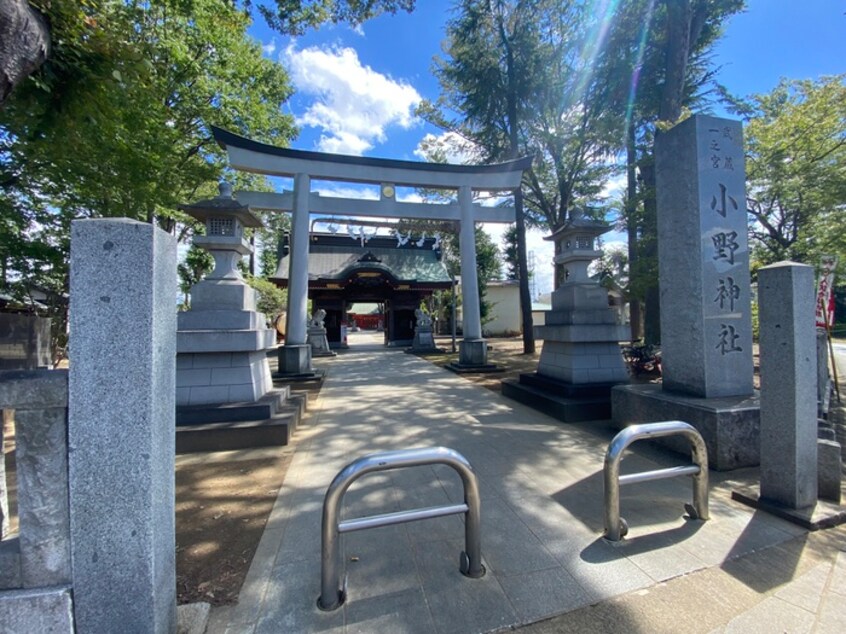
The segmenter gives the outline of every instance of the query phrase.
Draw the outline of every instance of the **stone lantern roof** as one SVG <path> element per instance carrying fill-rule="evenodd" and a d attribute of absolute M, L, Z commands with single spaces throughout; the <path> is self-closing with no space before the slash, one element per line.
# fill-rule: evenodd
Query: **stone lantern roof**
<path fill-rule="evenodd" d="M 593 239 L 609 231 L 612 227 L 607 222 L 585 218 L 583 211 L 574 209 L 571 218 L 566 222 L 557 228 L 550 236 L 544 237 L 544 240 L 559 242 L 564 242 L 568 237 L 576 235 L 589 235 Z M 566 248 L 573 248 L 573 245 L 562 245 L 562 250 Z"/>
<path fill-rule="evenodd" d="M 244 227 L 262 227 L 263 223 L 251 210 L 249 206 L 241 204 L 232 196 L 231 184 L 222 181 L 219 186 L 220 193 L 218 197 L 187 205 L 180 205 L 179 209 L 201 222 L 205 223 L 205 235 L 195 235 L 193 243 L 208 250 L 217 259 L 216 252 L 221 251 L 234 252 L 241 256 L 251 254 L 253 251 L 243 236 Z"/>
<path fill-rule="evenodd" d="M 610 230 L 611 226 L 607 223 L 585 218 L 581 210 L 574 210 L 570 220 L 554 231 L 554 233 L 543 239 L 555 241 L 557 246 L 554 262 L 565 266 L 565 275 L 567 282 L 584 283 L 589 283 L 587 271 L 591 262 L 602 256 L 602 251 L 596 246 L 596 238 Z"/>
<path fill-rule="evenodd" d="M 191 204 L 179 205 L 179 209 L 197 220 L 206 224 L 208 231 L 210 219 L 215 218 L 235 218 L 243 227 L 259 227 L 263 226 L 261 219 L 253 213 L 248 205 L 243 205 L 234 198 L 230 184 L 224 181 L 219 184 L 219 195 L 215 198 L 203 200 Z"/>

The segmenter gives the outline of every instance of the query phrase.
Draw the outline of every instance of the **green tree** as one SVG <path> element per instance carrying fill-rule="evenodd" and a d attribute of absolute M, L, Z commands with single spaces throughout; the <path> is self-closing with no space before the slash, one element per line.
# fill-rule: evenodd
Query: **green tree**
<path fill-rule="evenodd" d="M 771 93 L 752 96 L 745 110 L 749 118 L 745 131 L 750 231 L 755 265 L 765 265 L 785 259 L 816 264 L 821 253 L 837 254 L 842 263 L 846 257 L 846 240 L 843 229 L 843 215 L 846 206 L 846 74 L 812 80 L 782 80 Z"/>
<path fill-rule="evenodd" d="M 85 72 L 89 54 L 95 55 L 106 40 L 97 37 L 91 38 L 89 29 L 101 21 L 106 6 L 122 4 L 137 8 L 156 3 L 132 0 L 5 0 L 0 3 L 0 108 L 14 89 L 47 61 L 52 62 L 57 73 L 64 76 L 63 81 L 73 81 L 73 75 Z M 228 7 L 246 12 L 255 5 L 272 28 L 287 34 L 302 34 L 306 28 L 315 27 L 326 21 L 357 24 L 385 12 L 393 13 L 399 10 L 412 11 L 415 0 L 276 0 L 276 7 L 255 3 L 251 0 L 223 0 Z M 190 13 L 196 3 L 172 2 L 173 7 L 182 12 Z M 80 36 L 77 40 L 67 36 Z"/>
<path fill-rule="evenodd" d="M 524 352 L 534 352 L 523 217 L 524 199 L 528 223 L 552 229 L 565 222 L 573 205 L 596 196 L 609 172 L 615 130 L 622 118 L 611 116 L 602 95 L 610 86 L 600 81 L 596 70 L 603 53 L 593 37 L 599 19 L 586 3 L 545 0 L 463 0 L 456 16 L 448 25 L 447 59 L 438 62 L 437 72 L 443 93 L 436 107 L 426 103 L 424 110 L 431 120 L 469 139 L 479 150 L 482 160 L 495 161 L 528 154 L 540 157 L 533 171 L 526 175 L 522 188 L 514 192 L 517 211 L 517 248 L 524 332 Z M 459 114 L 452 120 L 440 114 L 446 110 Z M 557 266 L 556 280 L 560 281 L 561 271 Z"/>
<path fill-rule="evenodd" d="M 183 294 L 183 307 L 187 310 L 190 306 L 189 298 L 192 287 L 204 278 L 214 267 L 214 260 L 210 253 L 204 249 L 192 244 L 182 262 L 178 264 L 177 271 L 179 278 L 180 289 Z"/>
<path fill-rule="evenodd" d="M 3 263 L 4 287 L 23 295 L 28 287 L 54 285 L 57 293 L 66 293 L 70 222 L 77 218 L 121 216 L 157 222 L 175 232 L 177 220 L 186 220 L 176 210 L 177 204 L 211 195 L 225 165 L 223 153 L 214 143 L 208 125 L 215 124 L 284 145 L 295 133 L 292 119 L 279 109 L 292 92 L 283 69 L 263 56 L 259 45 L 245 34 L 250 17 L 227 0 L 125 2 L 106 0 L 71 3 L 59 1 L 48 5 L 54 45 L 48 61 L 13 92 L 0 113 L 0 259 Z M 236 174 L 234 178 L 241 186 L 256 180 L 253 176 Z M 188 222 L 179 237 L 189 236 L 193 225 Z"/>
<path fill-rule="evenodd" d="M 275 275 L 281 255 L 281 245 L 285 237 L 290 231 L 290 215 L 286 213 L 272 212 L 267 212 L 261 215 L 265 227 L 256 231 L 258 244 L 261 250 L 259 272 L 261 277 L 268 278 Z"/>
<path fill-rule="evenodd" d="M 287 308 L 287 289 L 282 289 L 277 286 L 268 280 L 263 278 L 247 275 L 244 280 L 253 288 L 257 291 L 256 310 L 264 314 L 269 324 Z"/>
<path fill-rule="evenodd" d="M 546 0 L 462 0 L 456 17 L 447 24 L 446 60 L 438 60 L 436 71 L 443 93 L 437 105 L 427 104 L 423 111 L 430 119 L 472 141 L 479 149 L 482 160 L 502 160 L 518 154 L 541 157 L 523 186 L 530 223 L 551 229 L 565 222 L 572 207 L 595 198 L 611 171 L 608 163 L 620 133 L 622 117 L 616 118 L 606 110 L 608 85 L 595 70 L 601 65 L 603 52 L 590 39 L 598 19 L 584 3 Z M 449 111 L 459 114 L 451 119 L 439 113 Z"/>
<path fill-rule="evenodd" d="M 502 238 L 502 249 L 503 261 L 506 267 L 505 274 L 505 279 L 510 280 L 515 280 L 519 279 L 518 246 L 518 230 L 516 224 L 509 225 Z"/>
<path fill-rule="evenodd" d="M 657 343 L 660 339 L 657 282 L 657 228 L 653 147 L 655 137 L 688 116 L 692 109 L 707 107 L 706 93 L 717 88 L 710 53 L 721 33 L 722 25 L 728 17 L 744 9 L 744 0 L 623 0 L 617 8 L 610 26 L 606 46 L 608 52 L 602 72 L 603 80 L 617 89 L 611 95 L 617 100 L 614 108 L 626 113 L 624 142 L 627 178 L 627 189 L 623 218 L 628 235 L 632 299 L 632 338 L 640 337 L 640 300 L 646 303 L 645 336 L 648 342 Z"/>
<path fill-rule="evenodd" d="M 339 23 L 346 22 L 355 25 L 383 13 L 394 13 L 399 10 L 410 12 L 414 8 L 415 0 L 275 0 L 276 7 L 258 4 L 259 10 L 272 28 L 284 33 L 300 35 L 308 28 L 313 28 L 325 22 Z"/>

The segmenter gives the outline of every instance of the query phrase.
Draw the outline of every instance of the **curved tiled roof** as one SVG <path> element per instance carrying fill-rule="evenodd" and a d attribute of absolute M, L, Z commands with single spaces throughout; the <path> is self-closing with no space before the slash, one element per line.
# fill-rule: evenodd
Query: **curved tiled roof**
<path fill-rule="evenodd" d="M 374 239 L 364 246 L 345 236 L 327 236 L 313 240 L 309 247 L 309 280 L 345 280 L 352 272 L 365 270 L 382 272 L 398 281 L 422 284 L 449 284 L 451 279 L 437 251 L 433 250 L 429 240 L 422 248 L 408 245 L 401 247 L 390 246 L 393 239 Z M 287 281 L 289 268 L 289 254 L 280 260 L 274 279 Z"/>

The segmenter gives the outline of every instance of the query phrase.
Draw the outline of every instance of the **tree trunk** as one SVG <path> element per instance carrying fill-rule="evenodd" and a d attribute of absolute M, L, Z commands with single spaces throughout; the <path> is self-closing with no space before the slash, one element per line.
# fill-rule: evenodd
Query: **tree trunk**
<path fill-rule="evenodd" d="M 531 296 L 529 286 L 529 275 L 527 263 L 527 254 L 525 234 L 525 222 L 524 218 L 522 190 L 518 187 L 514 192 L 516 216 L 518 263 L 518 270 L 523 337 L 523 354 L 533 354 L 535 350 L 535 343 L 533 329 L 533 319 L 531 305 Z"/>
<path fill-rule="evenodd" d="M 691 47 L 691 41 L 694 13 L 691 0 L 665 0 L 667 11 L 667 43 L 665 62 L 665 79 L 660 98 L 658 116 L 658 121 L 674 124 L 681 114 L 687 68 Z M 657 211 L 655 185 L 656 181 L 654 163 L 651 162 L 641 168 L 645 192 L 644 201 L 644 230 L 652 232 L 654 239 L 649 242 L 645 256 L 657 260 L 658 255 L 657 234 Z M 645 305 L 644 336 L 647 344 L 660 344 L 660 294 L 657 276 L 655 283 L 646 289 Z M 656 127 L 655 134 L 656 139 L 662 132 L 660 127 Z"/>
<path fill-rule="evenodd" d="M 691 29 L 693 18 L 693 9 L 691 5 L 691 0 L 664 0 L 667 7 L 667 48 L 665 62 L 665 80 L 659 105 L 658 117 L 660 121 L 675 123 L 680 116 L 684 91 L 687 65 L 691 46 Z"/>
<path fill-rule="evenodd" d="M 527 257 L 522 189 L 522 184 L 514 192 L 516 216 L 517 252 L 520 299 L 522 323 L 523 349 L 523 354 L 533 354 L 535 349 Z M 513 51 L 503 23 L 502 14 L 498 13 L 497 25 L 501 41 L 506 50 L 506 77 L 508 90 L 506 96 L 506 114 L 509 138 L 509 154 L 511 159 L 517 158 L 519 151 L 518 127 L 519 121 Z"/>
<path fill-rule="evenodd" d="M 0 0 L 0 107 L 4 104 L 11 92 L 18 84 L 42 65 L 50 54 L 50 33 L 49 28 L 43 16 L 30 6 L 26 0 Z"/>

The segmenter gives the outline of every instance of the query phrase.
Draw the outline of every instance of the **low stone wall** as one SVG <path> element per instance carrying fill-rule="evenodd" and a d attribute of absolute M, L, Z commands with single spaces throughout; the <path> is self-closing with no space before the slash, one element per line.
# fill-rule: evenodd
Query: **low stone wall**
<path fill-rule="evenodd" d="M 15 444 L 19 532 L 13 535 L 3 535 L 0 546 L 0 621 L 4 632 L 73 632 L 70 545 L 67 424 L 68 382 L 67 371 L 32 371 L 0 372 L 0 408 L 15 410 Z"/>

